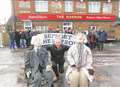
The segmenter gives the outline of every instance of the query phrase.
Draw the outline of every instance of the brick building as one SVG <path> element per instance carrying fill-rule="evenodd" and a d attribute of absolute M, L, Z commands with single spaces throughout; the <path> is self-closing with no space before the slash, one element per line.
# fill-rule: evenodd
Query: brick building
<path fill-rule="evenodd" d="M 36 29 L 45 31 L 50 30 L 54 30 L 58 29 L 65 30 L 71 29 L 76 30 L 83 30 L 93 28 L 99 29 L 104 29 L 108 32 L 115 35 L 118 35 L 117 38 L 120 38 L 120 30 L 116 27 L 114 26 L 116 19 L 118 16 L 119 4 L 119 0 L 11 0 L 13 1 L 14 11 L 14 15 L 15 15 L 17 19 L 15 23 L 15 28 L 20 30 L 23 29 Z"/>

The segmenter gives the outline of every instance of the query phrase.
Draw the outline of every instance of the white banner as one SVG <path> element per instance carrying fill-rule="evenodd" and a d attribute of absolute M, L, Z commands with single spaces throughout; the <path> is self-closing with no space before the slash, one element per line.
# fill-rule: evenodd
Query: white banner
<path fill-rule="evenodd" d="M 43 45 L 52 45 L 53 44 L 55 39 L 56 39 L 56 37 L 60 36 L 62 40 L 62 44 L 64 45 L 71 46 L 74 44 L 75 44 L 74 39 L 74 35 L 70 34 L 60 33 L 43 33 L 44 36 Z"/>

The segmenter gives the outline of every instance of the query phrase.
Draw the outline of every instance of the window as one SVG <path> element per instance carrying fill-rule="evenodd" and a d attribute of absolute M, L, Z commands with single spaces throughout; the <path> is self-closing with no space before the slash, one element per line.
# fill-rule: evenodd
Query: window
<path fill-rule="evenodd" d="M 35 12 L 48 12 L 48 1 L 40 1 L 36 0 L 35 3 Z"/>
<path fill-rule="evenodd" d="M 73 22 L 63 22 L 63 30 L 64 32 L 68 32 L 68 31 L 73 29 Z"/>
<path fill-rule="evenodd" d="M 73 1 L 65 1 L 65 12 L 73 12 Z"/>
<path fill-rule="evenodd" d="M 23 8 L 24 9 L 28 8 L 29 10 L 30 6 L 30 1 L 19 1 L 19 8 Z"/>
<path fill-rule="evenodd" d="M 50 9 L 51 13 L 62 13 L 62 2 L 60 1 L 51 1 L 50 3 L 50 7 L 51 11 Z"/>
<path fill-rule="evenodd" d="M 96 28 L 97 30 L 96 25 L 89 25 L 89 29 L 92 30 L 96 30 Z"/>
<path fill-rule="evenodd" d="M 103 9 L 102 7 L 103 13 L 107 14 L 111 14 L 112 12 L 112 3 L 103 3 Z"/>
<path fill-rule="evenodd" d="M 101 11 L 101 2 L 97 1 L 92 1 L 88 2 L 88 12 L 91 13 L 100 13 Z"/>
<path fill-rule="evenodd" d="M 43 33 L 48 32 L 48 26 L 44 25 L 38 25 L 40 26 L 35 26 L 35 29 L 41 31 Z"/>
<path fill-rule="evenodd" d="M 76 2 L 75 8 L 76 6 L 76 11 L 79 13 L 86 13 L 86 8 L 87 10 L 86 3 L 84 2 Z"/>
<path fill-rule="evenodd" d="M 32 29 L 32 21 L 31 21 L 27 20 L 29 21 L 24 21 L 24 29 Z"/>

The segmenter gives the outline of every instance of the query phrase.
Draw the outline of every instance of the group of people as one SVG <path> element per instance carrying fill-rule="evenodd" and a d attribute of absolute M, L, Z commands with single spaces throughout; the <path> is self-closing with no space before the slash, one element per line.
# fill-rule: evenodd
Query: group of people
<path fill-rule="evenodd" d="M 10 42 L 9 40 L 10 44 L 10 49 L 22 48 L 26 48 L 30 46 L 32 44 L 30 44 L 32 36 L 39 34 L 41 32 L 30 30 L 13 30 L 9 31 L 9 38 Z"/>
<path fill-rule="evenodd" d="M 101 29 L 102 30 L 93 30 L 89 32 L 87 36 L 88 38 L 88 46 L 92 49 L 93 49 L 97 48 L 99 52 L 100 51 L 103 51 L 104 45 L 104 44 L 107 40 L 107 36 L 108 36 L 106 31 L 105 31 Z"/>
<path fill-rule="evenodd" d="M 67 87 L 89 87 L 89 83 L 92 82 L 94 76 L 93 61 L 92 54 L 90 48 L 85 45 L 86 40 L 86 36 L 82 33 L 78 33 L 75 37 L 75 41 L 76 43 L 72 46 L 71 47 L 63 45 L 61 41 L 62 41 L 62 38 L 58 35 L 55 40 L 53 45 L 47 46 L 42 46 L 42 42 L 44 38 L 42 34 L 38 34 L 38 35 L 32 37 L 31 43 L 33 46 L 33 48 L 26 53 L 25 57 L 26 75 L 27 79 L 29 80 L 28 82 L 31 87 L 45 87 L 43 86 L 47 85 L 47 87 L 54 87 L 54 83 L 60 80 L 60 75 L 65 74 L 66 86 Z M 67 64 L 67 69 L 65 73 L 64 69 L 64 65 L 65 61 Z M 65 55 L 66 50 L 67 52 L 66 59 L 64 55 Z M 50 56 L 49 54 L 50 51 Z"/>

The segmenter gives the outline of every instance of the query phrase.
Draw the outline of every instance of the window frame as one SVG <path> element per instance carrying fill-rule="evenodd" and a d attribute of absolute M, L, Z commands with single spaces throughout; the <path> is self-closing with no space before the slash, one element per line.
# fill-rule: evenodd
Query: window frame
<path fill-rule="evenodd" d="M 74 12 L 74 2 L 72 1 L 66 1 L 68 0 L 64 1 L 64 12 Z M 69 6 L 68 4 L 69 2 Z M 71 4 L 71 5 L 70 6 L 70 4 Z M 68 11 L 68 9 L 69 9 L 69 10 Z"/>
<path fill-rule="evenodd" d="M 97 13 L 101 13 L 101 6 L 102 8 L 101 4 L 103 4 L 99 1 L 89 1 L 88 4 L 88 13 L 92 14 L 93 12 L 93 14 Z M 90 5 L 91 5 L 91 6 L 90 7 Z"/>
<path fill-rule="evenodd" d="M 38 1 L 38 0 L 35 0 L 34 3 L 35 4 L 35 11 L 36 13 L 44 13 L 44 12 L 48 12 L 48 10 L 49 8 L 48 8 L 48 1 Z M 43 8 L 41 9 L 41 8 Z M 42 3 L 42 4 L 41 4 Z M 43 6 L 43 7 L 42 7 Z M 44 7 L 45 6 L 45 7 Z"/>

